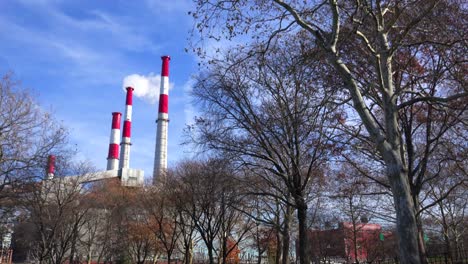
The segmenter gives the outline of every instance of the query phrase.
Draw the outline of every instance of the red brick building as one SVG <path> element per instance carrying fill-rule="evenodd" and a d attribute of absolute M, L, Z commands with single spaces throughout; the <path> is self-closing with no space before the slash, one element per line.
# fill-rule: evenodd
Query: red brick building
<path fill-rule="evenodd" d="M 310 243 L 309 254 L 315 259 L 339 259 L 350 263 L 366 261 L 373 261 L 379 259 L 383 259 L 388 255 L 395 256 L 394 245 L 394 237 L 391 232 L 383 232 L 382 228 L 379 224 L 361 223 L 353 224 L 348 222 L 341 223 L 337 229 L 325 230 L 310 230 L 308 235 Z"/>

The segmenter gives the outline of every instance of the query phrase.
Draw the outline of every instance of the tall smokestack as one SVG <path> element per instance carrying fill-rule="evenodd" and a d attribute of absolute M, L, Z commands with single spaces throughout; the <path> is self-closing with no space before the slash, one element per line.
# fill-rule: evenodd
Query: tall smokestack
<path fill-rule="evenodd" d="M 159 107 L 157 123 L 156 144 L 154 167 L 153 176 L 153 184 L 155 184 L 158 179 L 164 179 L 167 169 L 167 132 L 169 119 L 168 118 L 168 103 L 169 81 L 169 66 L 170 56 L 161 56 L 162 62 L 161 81 L 160 90 Z"/>
<path fill-rule="evenodd" d="M 130 154 L 131 140 L 131 128 L 132 106 L 132 101 L 134 88 L 130 87 L 127 87 L 126 104 L 125 114 L 124 119 L 123 131 L 121 145 L 120 168 L 129 168 Z"/>
<path fill-rule="evenodd" d="M 53 179 L 55 174 L 55 163 L 56 157 L 54 155 L 50 155 L 48 156 L 47 171 L 47 179 Z"/>
<path fill-rule="evenodd" d="M 107 170 L 117 170 L 119 165 L 119 143 L 120 133 L 121 113 L 119 112 L 113 112 L 112 115 L 112 122 L 109 147 L 107 162 Z"/>

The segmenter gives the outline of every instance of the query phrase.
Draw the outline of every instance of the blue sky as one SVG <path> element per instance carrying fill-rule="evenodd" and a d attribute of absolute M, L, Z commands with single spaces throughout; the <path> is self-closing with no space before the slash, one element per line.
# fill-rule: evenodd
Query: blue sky
<path fill-rule="evenodd" d="M 161 55 L 171 55 L 170 72 L 171 87 L 169 101 L 169 142 L 168 146 L 169 166 L 173 165 L 179 160 L 190 155 L 190 149 L 181 146 L 183 128 L 193 118 L 194 112 L 189 93 L 191 86 L 191 76 L 195 74 L 197 69 L 197 58 L 192 54 L 185 53 L 187 42 L 193 21 L 187 14 L 193 5 L 188 0 L 106 1 L 16 0 L 18 1 L 0 1 L 0 71 L 2 75 L 8 71 L 13 71 L 17 79 L 21 81 L 23 86 L 33 90 L 42 107 L 53 112 L 55 117 L 70 129 L 70 139 L 79 149 L 81 159 L 91 160 L 98 169 L 105 169 L 111 122 L 111 111 L 124 112 L 125 93 L 122 87 L 124 79 L 128 76 L 137 74 L 142 79 L 154 83 L 160 73 L 161 67 Z M 153 167 L 157 111 L 157 103 L 145 89 L 155 89 L 159 95 L 159 83 L 146 87 L 135 87 L 140 97 L 134 99 L 133 105 L 131 167 L 145 169 L 145 177 L 150 177 Z"/>

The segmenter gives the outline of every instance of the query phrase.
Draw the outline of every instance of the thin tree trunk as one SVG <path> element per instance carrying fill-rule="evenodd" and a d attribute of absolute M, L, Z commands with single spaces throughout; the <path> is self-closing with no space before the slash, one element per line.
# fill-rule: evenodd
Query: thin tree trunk
<path fill-rule="evenodd" d="M 256 247 L 258 255 L 257 256 L 257 264 L 261 264 L 261 256 L 263 252 L 262 250 L 259 228 L 258 223 L 256 226 L 255 233 Z"/>
<path fill-rule="evenodd" d="M 289 251 L 290 243 L 289 226 L 289 222 L 288 225 L 287 230 L 286 227 L 283 233 L 282 250 L 281 257 L 282 255 L 282 264 L 289 264 Z"/>
<path fill-rule="evenodd" d="M 348 197 L 349 201 L 349 206 L 351 217 L 352 225 L 353 231 L 352 229 L 353 235 L 353 251 L 356 264 L 357 263 L 359 263 L 358 257 L 357 244 L 357 237 L 356 218 L 354 212 L 353 201 L 353 197 L 351 196 Z"/>
<path fill-rule="evenodd" d="M 213 251 L 213 247 L 211 244 L 209 247 L 208 245 L 208 250 L 209 262 L 210 264 L 214 264 L 215 263 L 214 260 Z"/>
<path fill-rule="evenodd" d="M 417 194 L 414 194 L 414 199 L 413 197 L 414 203 L 415 211 L 417 227 L 418 229 L 418 245 L 419 253 L 421 264 L 428 264 L 424 239 L 424 232 L 421 219 L 421 216 L 416 213 L 418 212 L 420 207 L 419 198 Z"/>
<path fill-rule="evenodd" d="M 281 263 L 282 255 L 281 257 L 282 251 L 282 237 L 280 229 L 276 230 L 276 245 L 275 252 L 276 250 L 275 260 L 275 264 L 279 264 Z"/>
<path fill-rule="evenodd" d="M 222 264 L 226 264 L 227 254 L 227 239 L 225 234 L 223 235 L 222 248 Z"/>
<path fill-rule="evenodd" d="M 185 264 L 192 264 L 193 252 L 193 244 L 191 238 L 188 243 L 185 244 L 184 260 Z"/>
<path fill-rule="evenodd" d="M 261 264 L 262 256 L 261 256 L 263 252 L 262 253 L 260 248 L 258 248 L 258 249 L 257 264 Z"/>
<path fill-rule="evenodd" d="M 76 248 L 77 232 L 78 232 L 77 228 L 77 224 L 75 224 L 72 233 L 73 231 L 72 238 L 72 243 L 70 252 L 69 263 L 72 264 L 74 263 L 74 257 Z"/>
<path fill-rule="evenodd" d="M 280 204 L 277 198 L 275 201 L 276 206 L 275 219 L 277 227 L 276 230 L 276 245 L 275 252 L 276 250 L 275 260 L 275 264 L 279 264 L 281 263 L 282 255 L 281 257 L 282 251 L 282 231 L 281 229 Z"/>
<path fill-rule="evenodd" d="M 290 228 L 291 218 L 293 210 L 291 205 L 287 204 L 286 206 L 284 224 L 284 228 L 282 231 L 282 254 L 281 252 L 282 258 L 282 264 L 289 264 L 289 258 L 290 238 Z"/>
<path fill-rule="evenodd" d="M 353 218 L 353 248 L 354 252 L 355 260 L 354 262 L 359 264 L 358 252 L 357 237 L 356 221 Z"/>
<path fill-rule="evenodd" d="M 450 240 L 448 233 L 449 232 L 448 227 L 446 220 L 445 213 L 443 209 L 442 204 L 443 203 L 439 202 L 439 206 L 442 218 L 443 235 L 445 244 L 445 248 L 448 255 L 449 254 L 451 253 Z"/>
<path fill-rule="evenodd" d="M 194 257 L 193 249 L 193 245 L 191 242 L 191 246 L 189 250 L 189 262 L 186 264 L 192 264 L 193 262 L 193 255 Z"/>

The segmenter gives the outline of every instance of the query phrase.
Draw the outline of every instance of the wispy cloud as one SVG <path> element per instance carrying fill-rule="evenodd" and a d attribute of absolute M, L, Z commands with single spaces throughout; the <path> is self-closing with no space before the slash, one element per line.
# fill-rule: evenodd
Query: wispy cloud
<path fill-rule="evenodd" d="M 146 0 L 147 5 L 153 12 L 158 14 L 159 15 L 164 15 L 164 13 L 172 12 L 187 11 L 191 10 L 193 8 L 193 4 L 192 1 L 188 0 L 173 0 L 169 1 L 153 0 Z"/>
<path fill-rule="evenodd" d="M 192 104 L 192 99 L 191 95 L 195 81 L 192 77 L 183 85 L 184 97 L 184 108 L 185 120 L 185 124 L 188 125 L 192 124 L 196 115 L 195 114 L 195 110 Z"/>
<path fill-rule="evenodd" d="M 122 75 L 121 69 L 128 61 L 129 53 L 143 53 L 160 54 L 160 48 L 141 27 L 135 26 L 139 23 L 137 19 L 129 17 L 124 17 L 94 9 L 86 11 L 86 15 L 79 16 L 72 16 L 60 9 L 60 3 L 55 1 L 38 1 L 31 2 L 27 1 L 23 3 L 25 10 L 34 14 L 39 21 L 47 21 L 47 27 L 41 27 L 29 24 L 24 24 L 23 21 L 13 16 L 0 16 L 0 25 L 4 36 L 8 36 L 21 44 L 24 52 L 44 60 L 48 60 L 52 65 L 65 65 L 69 70 L 65 73 L 78 78 L 83 78 L 87 76 L 94 76 L 88 80 L 96 84 L 101 80 L 105 83 L 110 83 L 111 79 L 115 80 L 116 76 Z"/>
<path fill-rule="evenodd" d="M 156 72 L 160 65 L 158 56 L 169 53 L 173 58 L 174 73 L 171 77 L 170 90 L 170 112 L 171 118 L 169 140 L 169 161 L 179 159 L 181 151 L 179 143 L 184 125 L 192 120 L 193 111 L 187 91 L 191 90 L 192 82 L 187 80 L 194 62 L 190 55 L 183 53 L 184 42 L 192 21 L 186 14 L 192 4 L 190 0 L 160 1 L 117 1 L 112 5 L 98 1 L 86 0 L 77 2 L 61 0 L 19 0 L 0 2 L 0 47 L 2 51 L 0 55 L 1 67 L 12 67 L 26 85 L 39 91 L 43 102 L 47 105 L 51 104 L 57 112 L 57 118 L 70 128 L 70 139 L 81 151 L 81 158 L 90 157 L 101 168 L 105 167 L 109 138 L 112 111 L 123 111 L 125 97 L 120 87 L 131 86 L 135 88 L 135 95 L 143 100 L 134 101 L 132 136 L 132 167 L 145 169 L 147 176 L 152 171 L 157 113 L 157 107 L 150 105 L 158 102 L 160 89 L 160 75 L 150 72 Z M 174 83 L 180 84 L 176 88 Z"/>
<path fill-rule="evenodd" d="M 23 1 L 23 5 L 31 10 L 33 10 L 42 17 L 47 17 L 48 23 L 51 28 L 46 29 L 50 32 L 54 32 L 59 37 L 66 37 L 71 40 L 81 40 L 78 42 L 87 44 L 91 43 L 102 42 L 106 45 L 110 43 L 125 50 L 133 51 L 159 53 L 160 47 L 143 31 L 150 27 L 143 27 L 142 23 L 138 28 L 134 25 L 140 21 L 133 16 L 121 16 L 114 14 L 110 14 L 98 9 L 91 9 L 80 17 L 69 15 L 60 8 L 60 1 L 41 0 L 43 1 Z"/>

